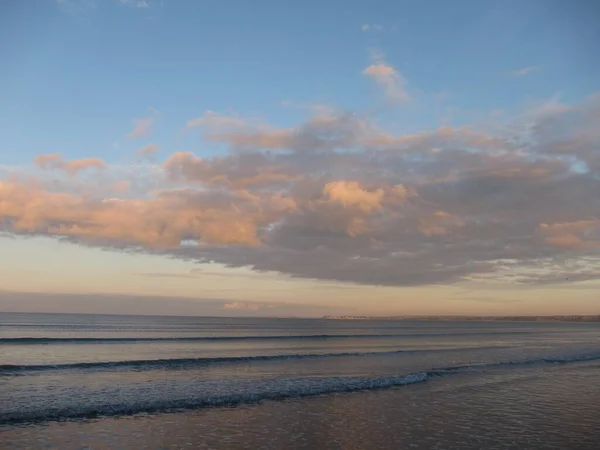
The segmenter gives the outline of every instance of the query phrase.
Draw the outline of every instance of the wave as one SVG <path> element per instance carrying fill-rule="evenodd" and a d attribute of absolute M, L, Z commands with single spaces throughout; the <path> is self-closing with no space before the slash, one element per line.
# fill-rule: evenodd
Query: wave
<path fill-rule="evenodd" d="M 184 398 L 156 399 L 158 398 L 138 399 L 134 402 L 124 403 L 81 404 L 60 408 L 45 409 L 41 408 L 25 411 L 14 411 L 0 415 L 0 424 L 8 424 L 29 423 L 56 420 L 68 420 L 151 413 L 179 412 L 185 410 L 257 403 L 266 400 L 280 400 L 294 398 L 311 397 L 330 394 L 384 389 L 426 382 L 431 379 L 485 369 L 506 366 L 519 366 L 535 364 L 564 364 L 600 360 L 600 353 L 586 355 L 540 358 L 516 361 L 507 361 L 468 365 L 442 367 L 400 376 L 374 377 L 335 377 L 290 379 L 292 382 L 277 383 L 286 380 L 272 380 L 276 385 L 274 389 L 255 392 L 249 392 L 219 395 L 188 395 Z"/>
<path fill-rule="evenodd" d="M 227 395 L 180 399 L 139 401 L 135 403 L 103 405 L 42 411 L 38 410 L 23 412 L 15 412 L 0 416 L 0 422 L 4 424 L 67 419 L 91 418 L 120 415 L 129 415 L 145 413 L 172 412 L 193 409 L 256 403 L 266 400 L 281 400 L 291 398 L 311 397 L 328 394 L 381 389 L 424 382 L 430 377 L 425 371 L 403 376 L 368 378 L 347 377 L 327 378 L 320 379 L 318 384 L 310 384 L 293 388 L 283 389 L 277 392 L 270 392 Z"/>
<path fill-rule="evenodd" d="M 104 338 L 96 337 L 24 337 L 0 338 L 0 345 L 23 345 L 58 344 L 99 344 L 122 343 L 155 342 L 236 341 L 286 340 L 322 340 L 345 339 L 371 339 L 425 337 L 457 337 L 491 335 L 513 335 L 528 334 L 532 332 L 515 331 L 501 332 L 472 332 L 450 333 L 415 333 L 393 334 L 329 334 L 307 335 L 284 335 L 230 336 L 156 337 L 108 337 Z"/>
<path fill-rule="evenodd" d="M 440 348 L 408 350 L 394 350 L 371 352 L 349 352 L 265 355 L 229 357 L 174 358 L 170 359 L 130 360 L 96 362 L 88 362 L 53 364 L 29 365 L 14 365 L 8 364 L 0 365 L 0 376 L 6 374 L 13 374 L 57 370 L 97 369 L 101 370 L 122 369 L 144 370 L 161 369 L 184 369 L 188 367 L 216 364 L 227 364 L 276 361 L 354 357 L 383 356 L 404 353 L 409 354 L 431 352 L 442 352 L 501 349 L 507 346 L 489 346 L 484 347 Z"/>
<path fill-rule="evenodd" d="M 88 362 L 49 364 L 8 364 L 0 365 L 0 375 L 25 375 L 35 372 L 70 370 L 96 370 L 100 371 L 113 370 L 132 370 L 136 371 L 157 370 L 182 370 L 199 366 L 206 366 L 216 364 L 239 364 L 259 362 L 323 359 L 354 357 L 387 356 L 402 354 L 441 352 L 494 350 L 508 348 L 504 346 L 490 346 L 484 347 L 449 348 L 436 349 L 394 350 L 385 351 L 363 352 L 315 353 L 218 357 L 182 358 Z M 432 368 L 429 373 L 434 374 L 450 373 L 460 371 L 469 371 L 516 365 L 551 364 L 562 364 L 600 360 L 600 354 L 590 354 L 577 356 L 536 358 L 533 359 L 470 364 Z"/>
<path fill-rule="evenodd" d="M 141 370 L 157 368 L 161 369 L 178 369 L 190 366 L 230 363 L 244 363 L 258 361 L 275 361 L 332 358 L 389 355 L 405 352 L 401 350 L 378 352 L 351 352 L 316 354 L 297 354 L 226 357 L 187 358 L 140 360 L 132 360 L 101 362 L 92 362 L 70 363 L 50 365 L 0 365 L 0 375 L 6 373 L 38 371 L 80 369 L 116 369 L 120 368 Z"/>
<path fill-rule="evenodd" d="M 461 371 L 469 371 L 493 368 L 496 367 L 533 365 L 538 364 L 565 364 L 600 360 L 600 353 L 595 353 L 593 354 L 579 355 L 575 356 L 553 357 L 546 357 L 512 361 L 504 361 L 489 363 L 484 363 L 465 365 L 452 366 L 432 369 L 430 373 L 449 373 Z"/>
<path fill-rule="evenodd" d="M 81 369 L 96 370 L 110 370 L 129 369 L 139 371 L 157 369 L 167 370 L 172 369 L 181 369 L 214 364 L 229 364 L 276 361 L 337 358 L 352 357 L 385 356 L 387 355 L 441 352 L 496 350 L 510 348 L 506 346 L 488 346 L 484 347 L 462 347 L 446 348 L 414 349 L 402 350 L 398 349 L 385 351 L 361 352 L 317 353 L 266 355 L 227 357 L 174 358 L 168 359 L 130 360 L 51 364 L 23 365 L 0 364 L 0 376 L 10 374 L 27 374 L 31 372 L 41 372 L 57 370 L 77 370 Z"/>

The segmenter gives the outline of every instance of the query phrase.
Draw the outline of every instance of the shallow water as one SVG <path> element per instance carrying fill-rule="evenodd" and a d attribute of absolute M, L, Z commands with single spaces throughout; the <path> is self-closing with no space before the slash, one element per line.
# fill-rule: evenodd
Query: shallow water
<path fill-rule="evenodd" d="M 298 319 L 246 319 L 0 314 L 0 433 L 11 448 L 191 448 L 472 448 L 595 448 L 600 441 L 600 326 L 596 324 L 566 323 L 337 321 Z"/>

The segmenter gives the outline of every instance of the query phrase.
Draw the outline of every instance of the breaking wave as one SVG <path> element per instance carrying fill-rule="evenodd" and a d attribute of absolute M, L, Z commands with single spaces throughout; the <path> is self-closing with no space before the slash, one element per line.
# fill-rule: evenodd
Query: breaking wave
<path fill-rule="evenodd" d="M 330 377 L 279 379 L 274 379 L 267 389 L 252 392 L 212 395 L 206 393 L 192 394 L 184 397 L 168 399 L 160 398 L 143 398 L 121 403 L 80 404 L 62 408 L 36 409 L 25 411 L 14 411 L 0 416 L 0 423 L 10 424 L 57 420 L 79 419 L 120 415 L 129 415 L 145 413 L 172 412 L 184 410 L 255 403 L 266 400 L 281 400 L 291 398 L 299 398 L 349 392 L 391 388 L 425 382 L 431 379 L 483 369 L 505 366 L 519 366 L 535 364 L 562 364 L 600 360 L 600 353 L 575 356 L 543 358 L 482 364 L 442 367 L 400 376 L 372 377 Z M 137 363 L 148 364 L 148 362 L 131 361 L 122 363 Z M 358 354 L 350 353 L 336 356 L 353 356 Z M 290 357 L 301 357 L 301 355 L 290 355 Z"/>
<path fill-rule="evenodd" d="M 404 376 L 368 378 L 343 377 L 331 378 L 321 378 L 316 382 L 308 382 L 303 385 L 282 386 L 280 390 L 271 392 L 225 395 L 166 400 L 143 400 L 133 403 L 73 407 L 57 410 L 37 410 L 20 413 L 14 412 L 0 417 L 0 423 L 12 423 L 35 422 L 51 420 L 100 417 L 104 416 L 127 415 L 146 413 L 167 412 L 192 409 L 255 403 L 266 400 L 281 400 L 289 398 L 298 398 L 346 392 L 381 389 L 423 382 L 428 379 L 428 375 L 425 371 Z"/>

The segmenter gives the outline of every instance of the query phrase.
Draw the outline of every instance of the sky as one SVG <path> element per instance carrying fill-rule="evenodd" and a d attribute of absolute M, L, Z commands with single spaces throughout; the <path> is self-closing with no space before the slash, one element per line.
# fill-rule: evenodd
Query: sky
<path fill-rule="evenodd" d="M 279 316 L 457 314 L 492 315 L 533 314 L 600 314 L 600 27 L 600 4 L 592 0 L 459 1 L 366 1 L 284 2 L 272 0 L 6 0 L 0 8 L 0 311 Z"/>

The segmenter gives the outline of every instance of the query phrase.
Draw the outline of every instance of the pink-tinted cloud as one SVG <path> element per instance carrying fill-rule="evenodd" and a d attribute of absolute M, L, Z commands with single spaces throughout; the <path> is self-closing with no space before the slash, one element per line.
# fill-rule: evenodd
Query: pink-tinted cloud
<path fill-rule="evenodd" d="M 355 207 L 367 212 L 380 209 L 382 200 L 385 192 L 381 188 L 370 191 L 363 188 L 356 181 L 336 181 L 326 184 L 323 190 L 325 195 L 329 201 L 336 202 L 346 207 Z"/>
<path fill-rule="evenodd" d="M 391 65 L 384 60 L 383 55 L 379 52 L 375 52 L 373 56 L 374 62 L 363 71 L 364 75 L 372 79 L 382 88 L 387 99 L 393 102 L 401 102 L 409 100 L 409 96 L 405 89 L 406 82 L 400 73 Z"/>
<path fill-rule="evenodd" d="M 37 155 L 34 159 L 34 164 L 39 167 L 43 169 L 53 169 L 60 168 L 63 163 L 62 157 L 58 152 L 53 154 L 47 154 Z"/>
<path fill-rule="evenodd" d="M 172 155 L 163 165 L 171 179 L 203 184 L 207 186 L 221 186 L 233 189 L 242 189 L 279 184 L 288 184 L 297 179 L 295 175 L 286 171 L 283 167 L 278 167 L 262 154 L 246 154 L 223 157 L 217 157 L 207 160 L 197 157 L 190 152 L 179 152 Z"/>
<path fill-rule="evenodd" d="M 568 249 L 600 248 L 600 219 L 598 220 L 582 220 L 573 222 L 557 223 L 550 224 L 544 223 L 541 224 L 539 230 L 543 235 L 546 242 L 551 245 L 556 247 Z"/>
<path fill-rule="evenodd" d="M 104 162 L 98 158 L 85 158 L 83 159 L 78 159 L 65 162 L 62 168 L 69 173 L 73 175 L 85 169 L 92 168 L 103 169 L 107 168 Z"/>
<path fill-rule="evenodd" d="M 293 135 L 293 129 L 278 129 L 255 120 L 249 120 L 234 116 L 225 115 L 210 111 L 206 111 L 203 115 L 189 121 L 186 125 L 188 129 L 195 128 L 201 128 L 206 139 L 210 141 L 226 143 L 234 147 L 245 148 L 284 149 L 289 146 Z"/>
<path fill-rule="evenodd" d="M 598 119 L 600 115 L 600 96 L 593 96 L 579 105 L 548 104 L 521 115 L 514 122 L 492 131 L 481 127 L 442 127 L 416 134 L 397 135 L 382 129 L 367 118 L 330 111 L 317 111 L 302 123 L 282 130 L 257 120 L 207 113 L 191 123 L 191 128 L 200 127 L 206 139 L 227 143 L 229 154 L 202 158 L 190 152 L 173 153 L 159 166 L 152 166 L 152 177 L 163 181 L 163 188 L 137 180 L 135 171 L 130 174 L 136 188 L 119 197 L 118 190 L 92 195 L 81 190 L 60 190 L 60 186 L 3 181 L 0 185 L 0 228 L 10 234 L 37 234 L 60 237 L 87 244 L 138 249 L 195 261 L 214 261 L 228 266 L 279 272 L 288 276 L 384 285 L 448 284 L 471 278 L 484 282 L 503 280 L 534 284 L 598 278 L 600 263 L 600 172 Z M 43 169 L 81 170 L 91 164 L 66 162 L 57 154 L 37 156 L 35 163 Z M 112 165 L 104 172 L 110 181 L 129 179 L 124 175 L 108 177 L 115 169 Z M 266 144 L 271 136 L 281 136 L 275 147 Z"/>
<path fill-rule="evenodd" d="M 136 152 L 136 153 L 138 157 L 146 157 L 154 155 L 160 148 L 158 145 L 154 144 L 150 144 L 139 148 Z"/>
<path fill-rule="evenodd" d="M 188 122 L 187 128 L 201 128 L 205 140 L 227 144 L 235 152 L 250 152 L 258 150 L 318 152 L 340 149 L 347 149 L 362 145 L 361 139 L 365 138 L 376 131 L 369 122 L 353 114 L 338 112 L 328 109 L 319 109 L 303 123 L 295 127 L 279 128 L 254 119 L 244 119 L 240 117 L 222 115 L 209 111 L 199 117 Z"/>
<path fill-rule="evenodd" d="M 112 182 L 111 188 L 112 192 L 113 192 L 117 194 L 121 194 L 129 192 L 131 188 L 131 182 L 128 180 L 121 180 L 113 183 Z"/>
<path fill-rule="evenodd" d="M 155 120 L 152 116 L 147 118 L 136 119 L 132 122 L 134 122 L 134 127 L 132 131 L 125 136 L 131 139 L 140 138 L 148 136 L 150 130 L 154 123 Z"/>
<path fill-rule="evenodd" d="M 34 164 L 40 168 L 49 170 L 56 169 L 61 169 L 71 175 L 75 175 L 81 171 L 90 168 L 103 169 L 107 168 L 104 162 L 98 158 L 89 158 L 77 159 L 69 161 L 64 161 L 61 155 L 57 153 L 53 154 L 49 154 L 39 155 L 34 158 Z"/>
<path fill-rule="evenodd" d="M 77 238 L 91 242 L 115 243 L 161 247 L 176 247 L 186 238 L 201 240 L 206 243 L 223 244 L 258 245 L 257 226 L 269 222 L 268 199 L 262 202 L 241 193 L 237 195 L 224 195 L 176 190 L 158 193 L 155 197 L 145 200 L 120 199 L 114 198 L 94 199 L 72 194 L 48 192 L 17 183 L 0 183 L 0 215 L 14 232 L 38 233 Z"/>

